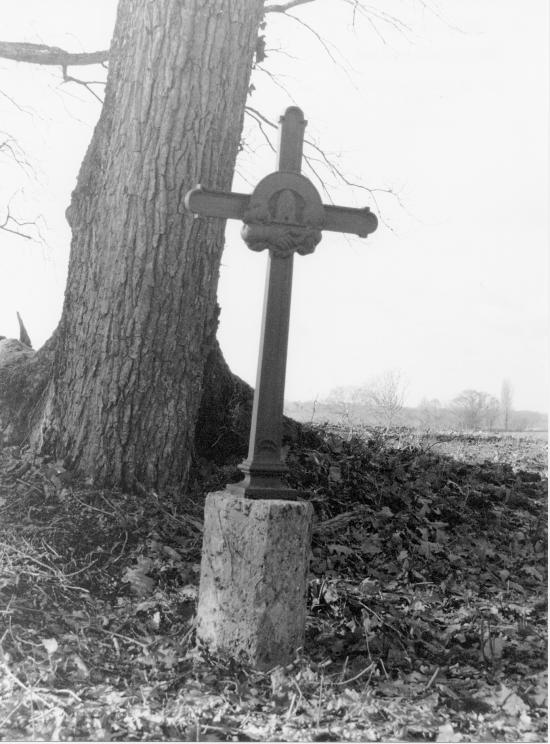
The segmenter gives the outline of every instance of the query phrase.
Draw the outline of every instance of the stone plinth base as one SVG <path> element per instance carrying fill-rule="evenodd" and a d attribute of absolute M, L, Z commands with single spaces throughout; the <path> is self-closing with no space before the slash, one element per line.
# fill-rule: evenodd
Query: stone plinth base
<path fill-rule="evenodd" d="M 297 648 L 303 646 L 306 609 L 306 584 L 310 552 L 313 509 L 309 503 L 280 500 L 250 500 L 222 491 L 209 494 L 206 498 L 197 627 L 198 639 L 214 652 L 221 652 L 246 661 L 263 670 L 291 661 Z"/>

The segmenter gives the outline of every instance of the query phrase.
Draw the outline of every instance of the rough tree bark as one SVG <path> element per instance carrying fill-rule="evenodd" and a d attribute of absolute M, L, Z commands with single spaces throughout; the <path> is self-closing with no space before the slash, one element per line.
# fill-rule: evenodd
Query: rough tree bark
<path fill-rule="evenodd" d="M 263 15 L 263 0 L 163 0 L 120 0 L 112 45 L 104 106 L 81 169 L 67 216 L 73 236 L 62 319 L 56 333 L 52 375 L 46 392 L 41 391 L 41 416 L 34 423 L 34 437 L 43 449 L 104 484 L 163 486 L 185 482 L 192 454 L 206 361 L 210 354 L 211 370 L 224 368 L 214 342 L 217 323 L 216 292 L 225 224 L 220 220 L 194 220 L 184 211 L 184 194 L 198 182 L 215 189 L 230 189 L 258 32 Z"/>

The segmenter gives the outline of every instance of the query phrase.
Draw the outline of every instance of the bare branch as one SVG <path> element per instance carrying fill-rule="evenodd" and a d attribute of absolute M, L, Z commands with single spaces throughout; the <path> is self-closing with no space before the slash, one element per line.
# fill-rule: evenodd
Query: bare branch
<path fill-rule="evenodd" d="M 260 112 L 256 109 L 252 107 L 247 105 L 244 110 L 255 117 L 253 118 L 257 117 L 260 119 L 272 128 L 277 129 L 277 125 L 266 117 Z"/>
<path fill-rule="evenodd" d="M 310 169 L 313 174 L 319 182 L 321 188 L 326 195 L 331 204 L 335 204 L 326 186 L 324 181 L 320 175 L 312 164 L 312 159 L 306 155 L 303 155 L 304 159 L 307 165 Z"/>
<path fill-rule="evenodd" d="M 261 65 L 257 65 L 256 70 L 268 76 L 274 85 L 275 85 L 285 93 L 292 101 L 292 102 L 296 104 L 294 97 L 278 78 L 281 77 L 285 77 L 287 76 L 276 75 Z"/>
<path fill-rule="evenodd" d="M 278 128 L 276 124 L 257 110 L 249 106 L 245 106 L 245 111 L 249 116 L 255 120 L 262 134 L 273 152 L 277 152 L 269 137 L 262 126 L 262 122 L 266 124 L 271 128 L 277 130 Z M 326 194 L 328 198 L 332 201 L 324 183 L 323 180 L 312 165 L 312 159 L 306 155 L 304 155 L 304 159 L 312 172 L 318 180 L 321 187 Z M 318 162 L 326 163 L 327 162 L 319 160 Z"/>
<path fill-rule="evenodd" d="M 286 50 L 279 47 L 266 47 L 266 56 L 272 56 L 276 54 L 280 55 L 292 60 L 300 60 L 296 55 L 292 54 Z M 258 64 L 255 69 L 262 69 Z"/>
<path fill-rule="evenodd" d="M 0 226 L 0 230 L 14 234 L 20 237 L 25 239 L 32 240 L 32 236 L 22 232 L 17 229 L 8 228 L 8 224 L 13 223 L 19 227 L 31 223 L 20 223 L 11 215 L 8 206 L 6 217 L 4 221 Z"/>
<path fill-rule="evenodd" d="M 5 98 L 16 108 L 22 113 L 24 113 L 28 115 L 32 115 L 32 112 L 30 110 L 22 108 L 17 102 L 4 92 L 5 91 L 0 90 L 0 95 L 1 95 Z"/>
<path fill-rule="evenodd" d="M 289 0 L 285 3 L 279 4 L 273 4 L 265 6 L 264 11 L 265 13 L 272 12 L 284 13 L 288 10 L 294 7 L 308 3 L 315 0 Z"/>
<path fill-rule="evenodd" d="M 385 44 L 385 41 L 375 24 L 375 20 L 381 22 L 393 28 L 399 32 L 405 34 L 405 32 L 411 32 L 411 27 L 399 18 L 388 12 L 380 9 L 373 5 L 363 3 L 358 0 L 342 0 L 347 4 L 353 6 L 353 25 L 355 25 L 355 17 L 359 14 L 365 17 L 371 25 L 378 36 Z"/>
<path fill-rule="evenodd" d="M 60 48 L 39 44 L 20 42 L 10 42 L 0 41 L 0 57 L 20 62 L 45 65 L 54 65 L 65 66 L 99 64 L 106 62 L 109 58 L 109 50 L 104 50 L 93 52 L 72 53 Z"/>
<path fill-rule="evenodd" d="M 22 238 L 32 240 L 31 236 L 9 228 L 4 224 L 0 225 L 0 230 L 11 233 L 18 236 Z"/>
<path fill-rule="evenodd" d="M 73 77 L 67 73 L 68 66 L 100 64 L 104 67 L 109 58 L 109 50 L 93 52 L 72 53 L 60 48 L 39 44 L 20 42 L 6 42 L 0 41 L 0 57 L 20 62 L 53 66 L 60 66 L 62 70 L 63 82 L 71 82 L 84 86 L 102 105 L 103 101 L 90 86 L 95 85 L 105 85 L 104 81 L 86 81 Z M 20 108 L 12 99 L 2 92 L 5 97 L 18 108 Z"/>
<path fill-rule="evenodd" d="M 33 178 L 37 176 L 31 164 L 24 155 L 23 149 L 15 139 L 10 135 L 4 132 L 0 131 L 0 135 L 6 138 L 2 141 L 0 141 L 0 152 L 4 151 L 8 153 L 16 164 L 21 168 L 26 175 L 28 175 L 27 170 L 31 171 Z"/>
<path fill-rule="evenodd" d="M 318 181 L 321 188 L 332 204 L 333 200 L 326 186 L 325 182 L 312 163 L 317 162 L 328 168 L 330 173 L 342 182 L 351 187 L 361 189 L 369 194 L 382 222 L 388 229 L 393 230 L 383 218 L 376 196 L 377 193 L 386 193 L 396 198 L 399 204 L 404 207 L 398 194 L 390 188 L 370 188 L 350 180 L 328 155 L 325 151 L 309 139 L 305 138 L 303 143 L 320 154 L 320 158 L 315 158 L 304 152 L 304 160 L 315 177 Z M 245 113 L 255 120 L 262 135 L 272 151 L 276 153 L 276 148 L 262 125 L 263 122 L 272 129 L 277 130 L 277 125 L 256 109 L 250 106 L 245 106 Z"/>
<path fill-rule="evenodd" d="M 392 188 L 373 188 L 365 186 L 362 184 L 356 183 L 347 178 L 341 169 L 326 154 L 320 147 L 310 140 L 304 138 L 304 143 L 308 145 L 313 149 L 319 153 L 324 163 L 331 173 L 347 185 L 351 187 L 361 189 L 369 194 L 382 223 L 386 227 L 393 232 L 393 228 L 387 223 L 383 217 L 376 195 L 378 193 L 385 193 L 395 198 L 400 206 L 404 209 L 404 206 L 399 195 Z M 311 169 L 311 163 L 308 164 Z"/>
<path fill-rule="evenodd" d="M 244 181 L 249 185 L 251 189 L 254 189 L 255 185 L 248 177 L 246 177 L 242 171 L 236 167 L 235 169 L 235 173 Z"/>
<path fill-rule="evenodd" d="M 63 81 L 66 82 L 73 82 L 77 84 L 81 85 L 87 89 L 102 105 L 103 101 L 95 92 L 90 86 L 93 85 L 105 85 L 104 81 L 84 81 L 73 77 L 67 74 L 67 68 L 64 64 L 62 67 Z"/>
<path fill-rule="evenodd" d="M 0 225 L 0 231 L 8 232 L 25 239 L 44 244 L 46 243 L 39 227 L 39 221 L 43 219 L 41 215 L 34 221 L 22 221 L 13 216 L 10 210 L 11 202 L 16 195 L 15 193 L 6 206 L 6 216 L 4 220 Z M 34 237 L 26 231 L 20 230 L 27 227 L 32 227 L 39 238 Z"/>
<path fill-rule="evenodd" d="M 292 19 L 298 23 L 303 26 L 313 35 L 317 38 L 320 43 L 331 60 L 333 62 L 338 66 L 340 66 L 329 48 L 328 44 L 318 32 L 301 19 L 296 16 L 292 14 L 288 14 L 288 17 Z"/>
<path fill-rule="evenodd" d="M 260 131 L 271 150 L 276 154 L 276 149 L 270 139 L 266 131 L 264 130 L 262 122 L 267 123 L 270 127 L 277 127 L 265 117 L 254 109 L 250 107 L 246 106 L 245 109 L 245 114 L 249 115 L 257 124 Z"/>

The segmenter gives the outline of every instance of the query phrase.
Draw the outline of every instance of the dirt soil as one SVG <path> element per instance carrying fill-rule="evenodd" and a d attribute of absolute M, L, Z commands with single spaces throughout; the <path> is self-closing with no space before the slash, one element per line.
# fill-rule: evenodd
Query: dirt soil
<path fill-rule="evenodd" d="M 194 644 L 194 622 L 200 555 L 204 494 L 239 478 L 234 462 L 222 467 L 197 462 L 191 488 L 184 493 L 125 493 L 98 489 L 77 480 L 58 463 L 33 458 L 15 448 L 0 449 L 0 737 L 4 740 L 353 741 L 542 741 L 547 739 L 547 555 L 546 442 L 536 439 L 433 437 L 371 432 L 349 441 L 330 430 L 307 428 L 289 446 L 290 483 L 312 502 L 316 515 L 308 598 L 307 641 L 291 665 L 262 674 L 229 659 L 213 658 Z"/>

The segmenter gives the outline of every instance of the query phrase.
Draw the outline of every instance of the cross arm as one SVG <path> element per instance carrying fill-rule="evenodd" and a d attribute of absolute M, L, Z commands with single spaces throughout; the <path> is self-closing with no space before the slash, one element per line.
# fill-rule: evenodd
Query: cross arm
<path fill-rule="evenodd" d="M 249 208 L 251 196 L 247 194 L 219 192 L 198 186 L 188 192 L 185 198 L 185 206 L 191 212 L 202 216 L 244 220 L 245 214 Z M 323 205 L 324 214 L 321 229 L 358 235 L 360 237 L 366 237 L 377 229 L 378 220 L 368 207 L 362 208 L 352 208 L 330 205 Z"/>
<path fill-rule="evenodd" d="M 368 207 L 362 208 L 352 208 L 329 205 L 324 205 L 324 220 L 322 228 L 324 230 L 354 234 L 360 237 L 366 237 L 377 229 L 378 222 L 376 215 L 372 213 Z"/>
<path fill-rule="evenodd" d="M 238 219 L 242 220 L 250 202 L 250 195 L 237 193 L 228 193 L 215 191 L 206 189 L 199 185 L 187 193 L 184 200 L 185 206 L 189 211 L 197 215 L 227 219 Z"/>

